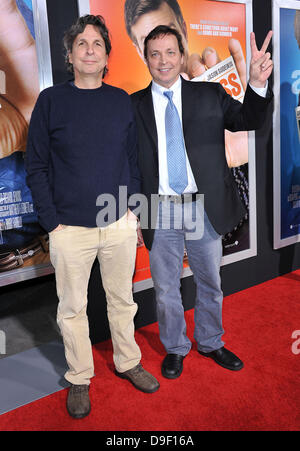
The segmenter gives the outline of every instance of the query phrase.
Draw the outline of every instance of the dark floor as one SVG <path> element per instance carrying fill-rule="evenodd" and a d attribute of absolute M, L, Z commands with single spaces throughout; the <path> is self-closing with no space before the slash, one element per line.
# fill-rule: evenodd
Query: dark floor
<path fill-rule="evenodd" d="M 52 275 L 13 285 L 2 287 L 0 293 L 0 331 L 4 332 L 5 340 L 5 353 L 0 355 L 0 359 L 32 348 L 56 340 L 61 340 L 60 334 L 56 322 L 56 313 L 58 301 L 56 294 L 54 276 Z"/>

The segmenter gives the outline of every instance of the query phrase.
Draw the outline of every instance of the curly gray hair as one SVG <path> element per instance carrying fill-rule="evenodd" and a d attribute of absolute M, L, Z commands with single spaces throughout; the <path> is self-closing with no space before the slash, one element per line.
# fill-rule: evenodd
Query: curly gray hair
<path fill-rule="evenodd" d="M 63 41 L 64 46 L 65 50 L 65 62 L 68 72 L 74 73 L 73 69 L 73 65 L 69 62 L 69 55 L 72 51 L 73 44 L 78 34 L 82 33 L 87 25 L 92 25 L 98 28 L 99 32 L 103 39 L 105 44 L 106 54 L 109 55 L 111 50 L 111 43 L 108 30 L 105 24 L 103 17 L 99 15 L 96 16 L 92 15 L 86 15 L 79 18 L 76 23 L 71 26 L 65 33 Z M 106 74 L 108 69 L 105 66 L 103 73 L 103 79 Z"/>

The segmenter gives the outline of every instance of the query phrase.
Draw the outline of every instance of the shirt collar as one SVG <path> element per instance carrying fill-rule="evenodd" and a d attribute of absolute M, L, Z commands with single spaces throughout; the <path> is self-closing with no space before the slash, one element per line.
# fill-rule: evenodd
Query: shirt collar
<path fill-rule="evenodd" d="M 152 92 L 157 93 L 161 95 L 166 91 L 173 91 L 174 93 L 179 91 L 180 89 L 181 91 L 181 86 L 182 82 L 181 81 L 181 77 L 179 76 L 178 80 L 168 89 L 160 85 L 154 81 L 152 79 Z"/>

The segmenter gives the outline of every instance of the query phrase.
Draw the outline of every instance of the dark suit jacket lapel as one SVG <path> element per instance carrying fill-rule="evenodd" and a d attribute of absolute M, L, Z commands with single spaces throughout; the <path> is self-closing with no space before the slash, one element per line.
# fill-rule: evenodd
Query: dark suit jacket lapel
<path fill-rule="evenodd" d="M 193 132 L 189 128 L 193 123 L 193 116 L 197 110 L 195 107 L 195 102 L 197 101 L 195 97 L 195 92 L 193 88 L 193 82 L 187 81 L 182 78 L 182 117 L 183 129 L 185 140 L 187 151 L 189 154 L 188 138 L 189 134 Z"/>
<path fill-rule="evenodd" d="M 156 154 L 158 147 L 158 141 L 156 125 L 154 111 L 152 96 L 151 89 L 151 82 L 150 85 L 145 89 L 144 94 L 141 98 L 138 107 L 139 112 L 142 119 L 145 127 L 150 137 L 155 148 Z"/>

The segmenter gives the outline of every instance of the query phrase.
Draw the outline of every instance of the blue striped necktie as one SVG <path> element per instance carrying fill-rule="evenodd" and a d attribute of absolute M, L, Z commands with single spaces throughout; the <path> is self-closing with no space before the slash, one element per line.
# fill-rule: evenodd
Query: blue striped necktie
<path fill-rule="evenodd" d="M 188 183 L 186 163 L 186 159 L 184 141 L 181 123 L 177 109 L 172 100 L 173 95 L 173 91 L 165 91 L 163 94 L 168 98 L 168 102 L 165 113 L 166 146 L 167 150 L 167 158 L 169 181 L 169 186 L 178 194 L 182 194 Z"/>

